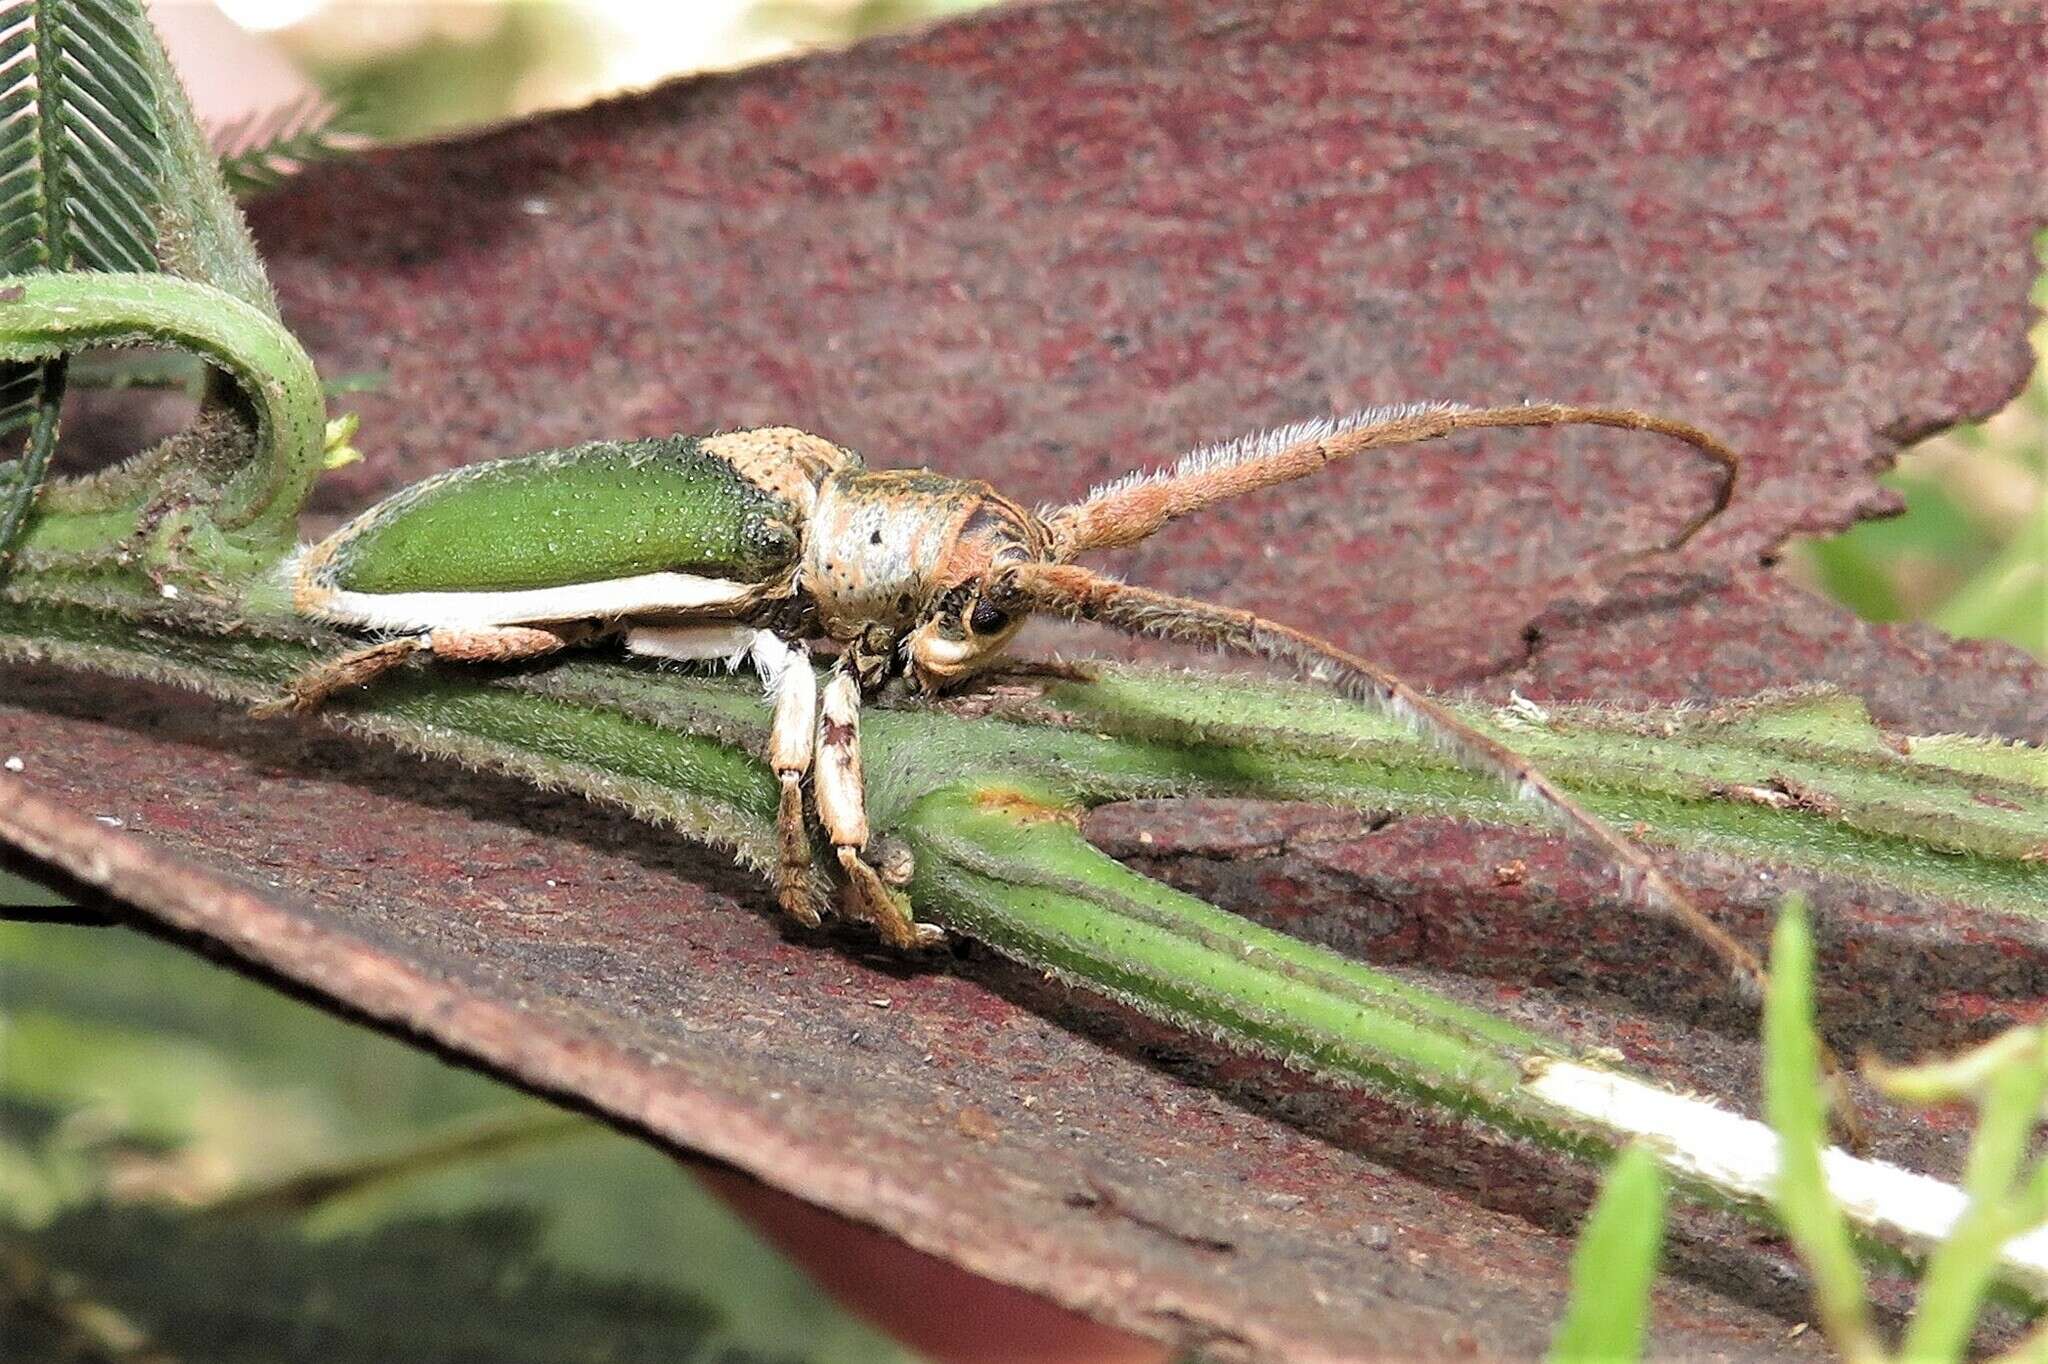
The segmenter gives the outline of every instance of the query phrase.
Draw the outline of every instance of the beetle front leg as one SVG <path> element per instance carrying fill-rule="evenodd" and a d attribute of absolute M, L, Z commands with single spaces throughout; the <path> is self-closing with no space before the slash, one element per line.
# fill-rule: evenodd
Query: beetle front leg
<path fill-rule="evenodd" d="M 856 679 L 843 663 L 832 672 L 824 690 L 815 764 L 814 787 L 819 814 L 846 880 L 846 893 L 852 913 L 873 923 L 887 942 L 904 949 L 928 947 L 944 942 L 944 931 L 935 925 L 915 923 L 906 898 L 889 887 L 861 855 L 869 840 L 862 775 L 859 728 L 861 695 Z"/>

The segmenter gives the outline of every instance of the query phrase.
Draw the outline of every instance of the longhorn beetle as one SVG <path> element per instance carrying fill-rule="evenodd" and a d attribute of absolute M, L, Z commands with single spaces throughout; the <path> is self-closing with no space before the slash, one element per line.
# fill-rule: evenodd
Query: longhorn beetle
<path fill-rule="evenodd" d="M 861 699 L 898 674 L 924 693 L 938 693 L 990 668 L 1031 613 L 1098 622 L 1129 634 L 1205 643 L 1308 671 L 1343 695 L 1406 720 L 1467 766 L 1497 779 L 1614 861 L 1645 905 L 1673 917 L 1714 952 L 1746 999 L 1760 1002 L 1764 975 L 1756 956 L 1705 915 L 1636 847 L 1503 743 L 1477 730 L 1385 669 L 1309 633 L 1250 613 L 1123 583 L 1074 563 L 1083 553 L 1141 542 L 1173 520 L 1363 452 L 1484 428 L 1590 425 L 1651 432 L 1683 442 L 1721 468 L 1715 498 L 1667 547 L 1680 546 L 1729 503 L 1739 462 L 1733 451 L 1695 426 L 1627 409 L 1550 404 L 1491 407 L 1419 404 L 1377 408 L 1193 451 L 1168 469 L 1130 474 L 1070 505 L 1035 514 L 983 482 L 924 471 L 869 470 L 855 453 L 791 427 L 587 445 L 454 469 L 397 492 L 288 562 L 294 609 L 314 619 L 388 636 L 308 669 L 269 710 L 304 711 L 421 653 L 470 663 L 520 660 L 615 636 L 629 652 L 674 660 L 752 661 L 774 705 L 767 759 L 779 782 L 777 900 L 793 919 L 819 924 L 802 781 L 809 773 L 816 812 L 842 879 L 841 906 L 900 949 L 936 944 L 942 931 L 915 919 L 906 897 L 869 862 L 859 740 Z M 821 696 L 807 641 L 838 644 Z"/>

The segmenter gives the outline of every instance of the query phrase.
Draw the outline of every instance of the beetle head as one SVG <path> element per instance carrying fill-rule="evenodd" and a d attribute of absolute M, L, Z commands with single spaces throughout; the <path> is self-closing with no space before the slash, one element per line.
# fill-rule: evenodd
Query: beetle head
<path fill-rule="evenodd" d="M 959 526 L 935 576 L 935 590 L 924 613 L 906 638 L 905 647 L 911 680 L 923 691 L 936 693 L 994 665 L 1024 621 L 1024 613 L 996 604 L 991 584 L 1010 565 L 1040 561 L 1049 554 L 1049 536 L 1040 518 L 991 490 L 983 492 Z"/>

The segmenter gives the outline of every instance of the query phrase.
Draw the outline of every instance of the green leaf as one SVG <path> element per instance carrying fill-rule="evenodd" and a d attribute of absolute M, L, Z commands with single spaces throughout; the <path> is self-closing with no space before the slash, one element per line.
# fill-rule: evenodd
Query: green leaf
<path fill-rule="evenodd" d="M 72 270 L 145 272 L 157 270 L 155 214 L 164 177 L 155 103 L 144 57 L 150 41 L 139 4 L 131 0 L 0 0 L 0 275 Z M 23 453 L 0 477 L 0 555 L 12 547 L 30 511 L 54 450 L 66 369 L 62 356 L 35 363 L 0 365 L 0 437 L 29 427 Z"/>
<path fill-rule="evenodd" d="M 144 55 L 150 41 L 140 5 L 132 0 L 8 0 L 0 5 L 0 108 L 8 111 L 0 127 L 0 202 L 7 206 L 0 230 L 0 275 L 41 270 L 155 271 L 155 216 L 164 171 L 155 99 Z"/>
<path fill-rule="evenodd" d="M 95 1205 L 68 1212 L 37 1233 L 14 1240 L 1 1304 L 23 1358 L 97 1358 L 113 1338 L 211 1364 L 408 1360 L 415 1364 L 548 1364 L 568 1360 L 663 1364 L 702 1356 L 750 1364 L 775 1358 L 722 1341 L 726 1323 L 718 1306 L 674 1291 L 560 1268 L 539 1253 L 544 1226 L 535 1212 L 513 1207 L 486 1208 L 457 1217 L 398 1220 L 370 1230 L 312 1240 L 287 1224 L 150 1208 Z"/>
<path fill-rule="evenodd" d="M 272 191 L 308 164 L 347 156 L 363 139 L 353 132 L 351 110 L 315 93 L 274 110 L 252 114 L 213 130 L 210 138 L 218 155 L 221 173 L 230 191 L 241 199 Z"/>
<path fill-rule="evenodd" d="M 1657 1270 L 1665 1226 L 1665 1186 L 1654 1157 L 1644 1148 L 1630 1147 L 1611 1166 L 1600 1197 L 1589 1214 L 1571 1263 L 1572 1293 L 1568 1313 L 1553 1342 L 1549 1358 L 1556 1364 L 1606 1364 L 1610 1361 L 1631 1361 L 1641 1358 L 1648 1322 L 1650 1292 Z"/>
<path fill-rule="evenodd" d="M 160 43 L 135 0 L 0 0 L 0 287 L 2 300 L 24 279 L 46 274 L 173 275 L 215 288 L 277 321 L 276 305 L 250 237 Z M 66 360 L 78 344 L 23 353 L 0 346 L 0 436 L 30 428 L 22 458 L 0 472 L 0 557 L 31 530 L 51 491 L 42 486 L 55 447 Z M 201 416 L 239 411 L 238 396 L 219 384 Z M 102 344 L 122 344 L 159 339 L 134 328 Z M 218 449 L 188 460 L 193 464 L 222 463 Z"/>
<path fill-rule="evenodd" d="M 1820 1156 L 1826 1139 L 1827 1110 L 1819 1069 L 1819 1043 L 1813 1005 L 1814 945 L 1804 900 L 1796 896 L 1787 899 L 1774 934 L 1763 1028 L 1765 1057 L 1765 1112 L 1781 1143 L 1776 1205 L 1785 1228 L 1813 1276 L 1817 1311 L 1833 1345 L 1852 1361 L 1879 1355 L 1870 1331 L 1863 1276 L 1845 1220 L 1827 1182 Z"/>

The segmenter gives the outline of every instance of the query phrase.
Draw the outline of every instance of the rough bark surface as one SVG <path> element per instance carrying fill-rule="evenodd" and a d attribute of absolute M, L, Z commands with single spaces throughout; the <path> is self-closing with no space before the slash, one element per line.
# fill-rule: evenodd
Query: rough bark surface
<path fill-rule="evenodd" d="M 1097 1 L 1029 5 L 912 36 L 318 170 L 253 214 L 287 313 L 326 371 L 388 374 L 358 405 L 371 460 L 322 487 L 329 516 L 438 467 L 585 438 L 790 422 L 831 434 L 883 463 L 927 463 L 1050 501 L 1131 464 L 1263 425 L 1385 400 L 1547 397 L 1629 400 L 1701 421 L 1751 455 L 1738 503 L 1680 557 L 1650 557 L 1710 486 L 1668 448 L 1611 434 L 1461 440 L 1366 463 L 1195 522 L 1120 563 L 1133 577 L 1309 622 L 1428 683 L 1548 697 L 1713 698 L 1796 682 L 1841 682 L 1898 728 L 2048 735 L 2048 675 L 2013 650 L 1858 624 L 1761 567 L 1788 533 L 1836 527 L 1885 504 L 1871 477 L 1901 437 L 1995 408 L 2023 379 L 2030 234 L 2042 224 L 2044 24 L 2032 4 L 1601 6 Z M 28 764 L 8 819 L 47 830 L 41 850 L 135 906 L 347 1007 L 1109 1322 L 1258 1357 L 1528 1357 L 1557 1320 L 1582 1178 L 1511 1144 L 1219 1054 L 973 953 L 931 970 L 782 930 L 763 891 L 716 859 L 572 801 L 237 716 L 168 692 L 12 671 L 0 742 Z M 1684 944 L 1603 920 L 1579 859 L 1537 836 L 1217 804 L 1103 812 L 1094 835 L 1170 879 L 1589 1040 L 1675 1080 L 1747 1094 L 1749 1038 L 1684 978 Z M 2048 939 L 2034 922 L 1862 901 L 1823 904 L 1831 998 L 1850 1032 L 1919 1047 L 2040 1008 Z M 1660 1354 L 1758 1356 L 1814 1349 L 1777 1245 L 1692 1217 L 1655 1316 Z M 1776 883 L 1706 863 L 1676 867 L 1756 939 Z M 1883 1149 L 1943 1169 L 1958 1134 L 1889 1117 Z"/>

